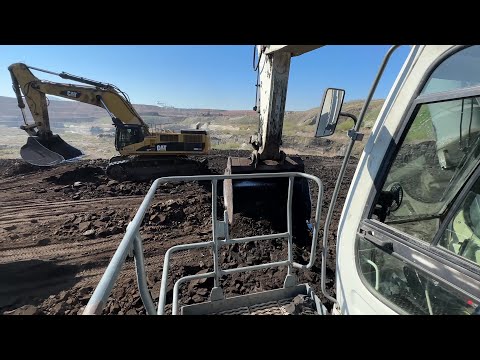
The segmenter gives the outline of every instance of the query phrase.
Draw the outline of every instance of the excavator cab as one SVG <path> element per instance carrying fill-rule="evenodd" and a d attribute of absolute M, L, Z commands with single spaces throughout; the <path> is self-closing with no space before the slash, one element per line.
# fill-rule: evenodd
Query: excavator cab
<path fill-rule="evenodd" d="M 144 130 L 143 126 L 137 125 L 124 125 L 120 126 L 116 125 L 115 142 L 115 147 L 117 151 L 121 150 L 125 147 L 129 145 L 138 143 L 143 142 L 145 137 Z"/>

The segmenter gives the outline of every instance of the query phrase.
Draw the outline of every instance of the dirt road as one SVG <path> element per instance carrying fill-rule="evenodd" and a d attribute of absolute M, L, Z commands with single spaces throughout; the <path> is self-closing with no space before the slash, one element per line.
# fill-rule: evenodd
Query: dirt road
<path fill-rule="evenodd" d="M 119 183 L 109 180 L 104 174 L 105 160 L 84 161 L 52 168 L 35 168 L 18 160 L 0 160 L 0 314 L 80 314 L 83 310 L 129 224 L 151 183 Z M 211 195 L 208 185 L 196 183 L 169 184 L 162 185 L 142 227 L 148 284 L 154 298 L 158 300 L 164 253 L 173 245 L 207 240 L 211 239 Z M 278 239 L 254 246 L 250 243 L 222 249 L 220 260 L 224 268 L 273 261 L 286 257 L 286 244 Z M 144 314 L 136 283 L 133 262 L 130 258 L 123 269 L 104 310 L 104 314 Z M 268 269 L 225 277 L 222 282 L 226 295 L 242 294 L 281 287 L 286 273 L 284 269 Z M 180 253 L 173 258 L 166 303 L 171 303 L 173 283 L 181 276 L 206 271 L 212 267 L 211 253 L 199 250 Z M 342 159 L 304 156 L 306 172 L 320 177 L 324 183 L 326 193 L 322 213 L 324 219 Z M 249 236 L 276 232 L 266 219 L 252 219 L 236 215 L 235 224 L 231 229 L 231 236 Z M 190 283 L 182 288 L 182 303 L 189 304 L 205 301 L 213 285 L 210 280 Z M 209 167 L 212 173 L 223 173 L 228 155 L 244 155 L 248 153 L 235 151 L 225 152 L 217 151 L 209 157 Z M 308 281 L 319 294 L 320 265 L 318 260 L 312 270 L 298 274 L 301 281 Z M 332 294 L 335 247 L 335 236 L 331 233 L 330 238 L 327 287 Z M 334 218 L 335 233 L 341 207 L 353 173 L 355 161 L 351 161 Z M 295 247 L 295 259 L 308 258 L 307 248 Z"/>

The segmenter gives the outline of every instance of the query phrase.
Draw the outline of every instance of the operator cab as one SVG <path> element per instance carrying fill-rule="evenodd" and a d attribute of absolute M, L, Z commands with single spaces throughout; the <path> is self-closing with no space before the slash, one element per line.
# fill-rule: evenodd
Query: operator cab
<path fill-rule="evenodd" d="M 425 102 L 418 103 L 411 117 L 409 127 L 388 172 L 386 179 L 375 205 L 371 218 L 414 238 L 431 247 L 445 249 L 457 258 L 456 263 L 465 262 L 480 266 L 480 181 L 478 169 L 480 158 L 480 91 L 477 96 L 446 97 L 439 101 L 431 101 L 425 96 Z M 364 242 L 361 261 L 366 279 L 375 285 L 375 272 L 367 261 L 372 261 L 395 281 L 383 281 L 378 286 L 390 301 L 409 313 L 420 314 L 471 314 L 475 309 L 470 298 L 450 292 L 447 286 L 438 283 L 422 272 Z"/>
<path fill-rule="evenodd" d="M 399 123 L 381 128 L 391 138 L 378 171 L 372 170 L 372 155 L 368 175 L 373 181 L 372 191 L 362 188 L 370 194 L 363 211 L 355 242 L 355 268 L 366 289 L 361 297 L 368 298 L 368 292 L 397 313 L 416 314 L 480 314 L 480 295 L 478 283 L 480 276 L 480 46 L 458 47 L 442 57 L 420 86 L 404 113 L 389 115 Z M 324 136 L 325 129 L 335 128 L 340 112 L 329 110 L 324 120 L 318 122 L 317 136 Z M 333 109 L 338 107 L 330 95 L 324 108 Z M 375 140 L 367 157 L 374 153 L 379 136 Z M 343 283 L 357 281 L 344 275 Z"/>
<path fill-rule="evenodd" d="M 129 145 L 130 145 L 142 142 L 144 139 L 145 135 L 143 126 L 139 125 L 125 125 L 123 126 L 116 126 L 115 143 L 115 147 L 117 151 L 119 151 Z"/>

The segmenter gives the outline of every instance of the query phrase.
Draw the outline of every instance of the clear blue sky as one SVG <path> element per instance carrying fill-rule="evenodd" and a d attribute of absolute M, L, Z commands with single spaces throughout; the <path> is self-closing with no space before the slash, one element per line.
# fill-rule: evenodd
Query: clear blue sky
<path fill-rule="evenodd" d="M 204 45 L 106 46 L 91 45 L 57 46 L 50 45 L 14 46 L 1 45 L 0 50 L 0 96 L 14 96 L 7 67 L 13 63 L 18 62 L 56 72 L 65 72 L 84 77 L 114 84 L 128 94 L 133 103 L 155 105 L 159 102 L 182 108 L 211 108 L 231 110 L 250 109 L 254 106 L 256 74 L 252 68 L 253 45 Z M 305 110 L 319 106 L 325 87 L 337 87 L 346 89 L 346 101 L 365 98 L 382 59 L 389 46 L 385 45 L 366 45 L 346 46 L 334 45 L 321 48 L 293 59 L 290 71 L 289 87 L 287 97 L 287 110 Z M 385 98 L 409 51 L 409 47 L 404 46 L 394 54 L 374 98 Z M 69 82 L 58 77 L 35 72 L 40 79 Z"/>

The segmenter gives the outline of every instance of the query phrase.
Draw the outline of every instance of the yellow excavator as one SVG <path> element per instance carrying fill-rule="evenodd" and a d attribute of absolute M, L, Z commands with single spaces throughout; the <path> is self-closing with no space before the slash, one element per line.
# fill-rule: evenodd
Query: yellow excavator
<path fill-rule="evenodd" d="M 167 131 L 153 133 L 131 104 L 127 95 L 114 85 L 88 79 L 63 72 L 57 73 L 29 66 L 22 63 L 16 63 L 9 66 L 13 87 L 25 125 L 20 126 L 29 136 L 27 142 L 21 149 L 20 154 L 25 161 L 38 166 L 54 166 L 67 161 L 73 161 L 84 155 L 82 151 L 68 144 L 58 135 L 54 135 L 51 130 L 46 94 L 52 95 L 93 105 L 104 108 L 110 116 L 115 127 L 115 148 L 121 154 L 110 159 L 106 170 L 109 177 L 116 180 L 141 180 L 172 175 L 194 175 L 203 172 L 206 168 L 206 157 L 198 161 L 186 156 L 191 155 L 206 155 L 210 149 L 210 139 L 206 131 L 198 130 L 182 130 L 178 133 Z M 41 80 L 34 76 L 31 70 L 40 71 L 87 85 L 65 84 Z M 25 106 L 24 97 L 34 120 L 34 124 L 28 124 L 24 110 Z"/>

